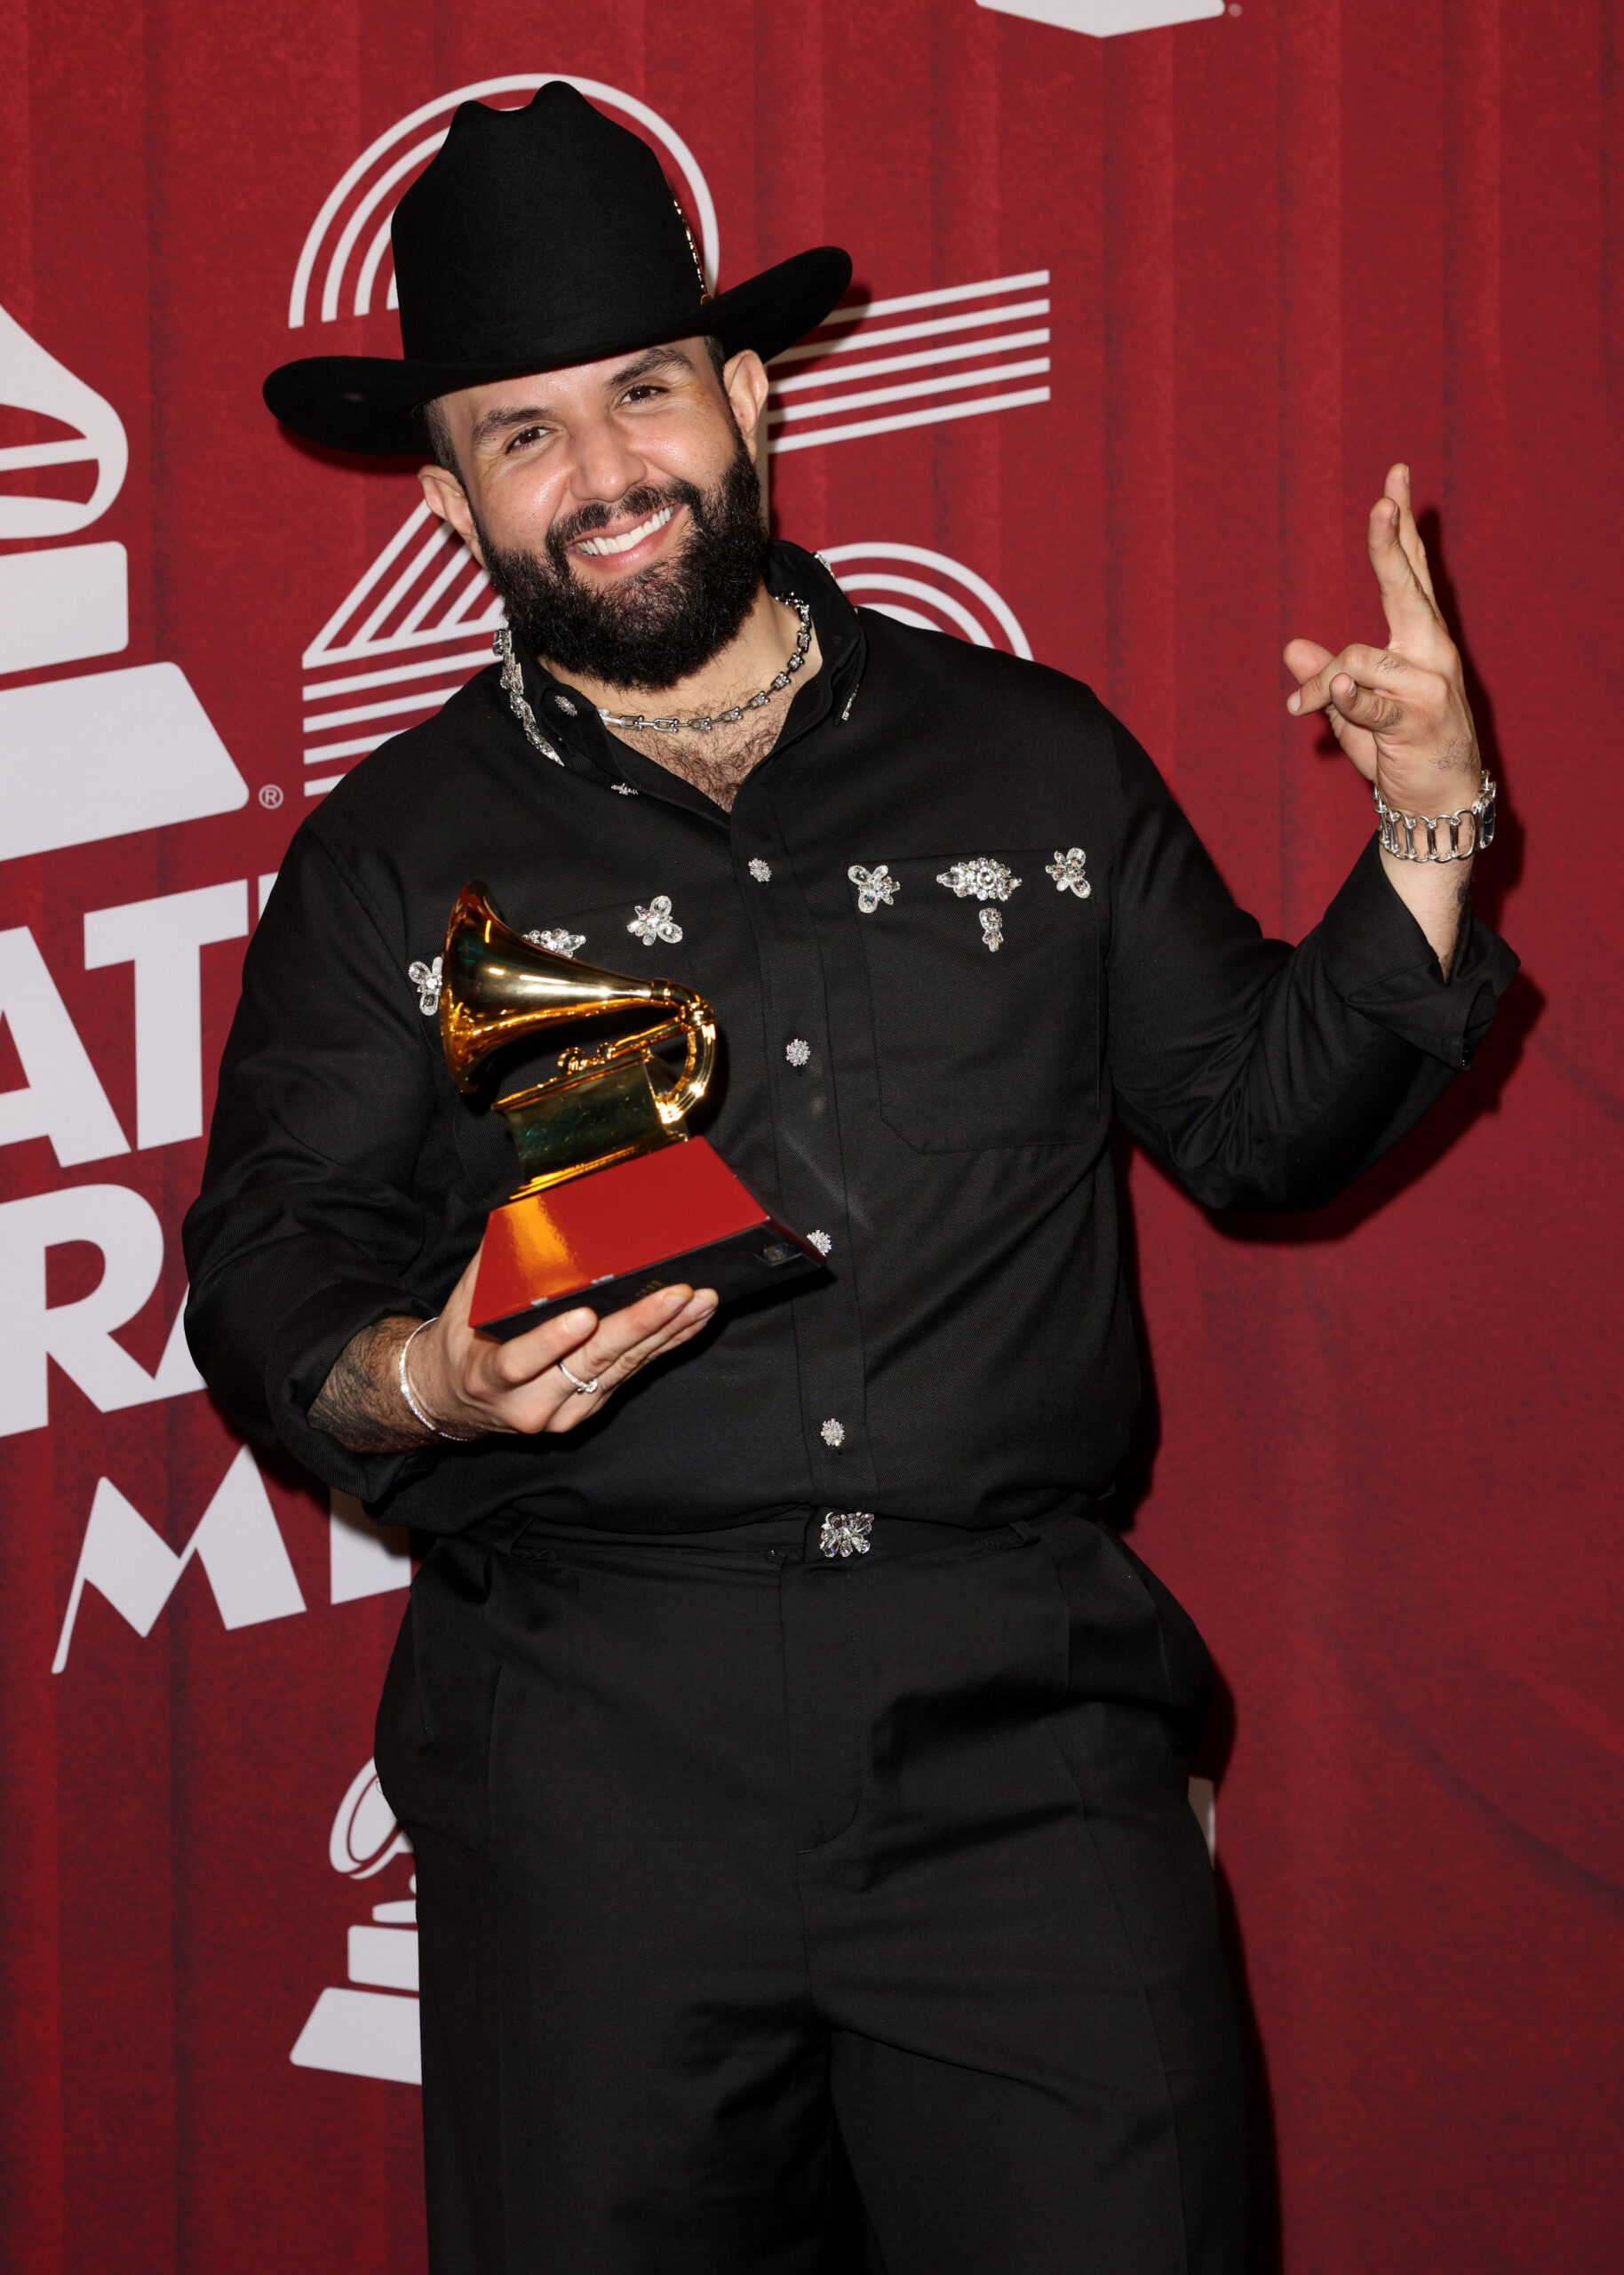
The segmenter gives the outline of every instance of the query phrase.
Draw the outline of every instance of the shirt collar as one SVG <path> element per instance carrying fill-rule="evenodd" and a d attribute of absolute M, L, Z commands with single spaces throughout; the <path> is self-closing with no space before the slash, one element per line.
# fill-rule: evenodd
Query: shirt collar
<path fill-rule="evenodd" d="M 794 593 L 810 606 L 823 665 L 816 679 L 794 692 L 779 746 L 817 724 L 837 701 L 844 704 L 861 674 L 866 651 L 859 616 L 820 558 L 786 542 L 776 539 L 769 547 L 764 581 L 775 599 Z M 567 770 L 623 790 L 641 786 L 642 769 L 634 783 L 625 762 L 633 754 L 605 729 L 594 708 L 574 689 L 541 667 L 525 642 L 515 632 L 513 645 L 538 731 Z"/>

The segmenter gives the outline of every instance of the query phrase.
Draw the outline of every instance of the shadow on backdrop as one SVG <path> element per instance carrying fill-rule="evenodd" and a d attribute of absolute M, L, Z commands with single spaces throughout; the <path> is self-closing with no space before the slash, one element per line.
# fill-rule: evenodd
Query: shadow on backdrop
<path fill-rule="evenodd" d="M 1276 1215 L 1206 1211 L 1215 1230 L 1227 1241 L 1281 1248 L 1338 1243 L 1435 1167 L 1480 1116 L 1497 1112 L 1544 1005 L 1545 995 L 1527 974 L 1519 970 L 1501 1002 L 1494 1023 L 1473 1062 L 1420 1123 L 1347 1191 L 1319 1209 Z M 1284 2258 L 1277 2138 L 1265 2048 L 1250 1992 L 1246 1938 L 1236 1898 L 1221 1858 L 1214 1865 L 1220 1925 L 1237 2000 L 1247 2075 L 1253 2191 L 1252 2258 L 1256 2275 L 1278 2275 Z M 1525 839 L 1509 797 L 1492 703 L 1460 630 L 1454 590 L 1443 562 L 1437 515 L 1429 508 L 1418 516 L 1440 607 L 1457 640 L 1485 766 L 1499 785 L 1501 801 L 1493 850 L 1474 866 L 1473 905 L 1476 917 L 1497 930 L 1507 896 L 1522 874 Z M 1112 1522 L 1128 1530 L 1150 1489 L 1162 1433 L 1160 1401 L 1144 1321 L 1137 1237 L 1127 1177 L 1138 1147 L 1118 1125 L 1111 1148 L 1120 1201 L 1121 1254 L 1132 1304 L 1142 1381 L 1141 1407 L 1126 1460 L 1119 1474 Z M 1213 1704 L 1191 1768 L 1220 1788 L 1237 1733 L 1238 1701 L 1221 1671 L 1215 1670 Z M 1317 740 L 1316 752 L 1341 768 L 1349 763 L 1327 729 Z M 1143 1169 L 1188 1198 L 1174 1178 L 1147 1153 Z"/>

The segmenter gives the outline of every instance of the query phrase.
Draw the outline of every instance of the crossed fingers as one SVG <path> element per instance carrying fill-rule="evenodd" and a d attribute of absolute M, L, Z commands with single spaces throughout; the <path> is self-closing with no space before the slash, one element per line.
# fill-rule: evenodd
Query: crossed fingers
<path fill-rule="evenodd" d="M 1287 709 L 1300 714 L 1324 710 L 1378 734 L 1395 735 L 1406 724 L 1406 711 L 1426 706 L 1434 690 L 1425 684 L 1439 675 L 1421 671 L 1397 652 L 1355 643 L 1333 657 L 1325 656 L 1318 669 L 1288 698 Z"/>
<path fill-rule="evenodd" d="M 1322 712 L 1342 749 L 1367 780 L 1386 779 L 1389 792 L 1421 811 L 1440 810 L 1424 800 L 1448 794 L 1449 778 L 1477 766 L 1476 739 L 1457 651 L 1439 611 L 1425 549 L 1414 517 L 1408 467 L 1399 463 L 1389 469 L 1383 493 L 1370 513 L 1366 542 L 1389 635 L 1385 648 L 1356 642 L 1335 652 L 1304 638 L 1288 643 L 1284 659 L 1300 685 L 1287 698 L 1287 709 L 1299 717 Z"/>

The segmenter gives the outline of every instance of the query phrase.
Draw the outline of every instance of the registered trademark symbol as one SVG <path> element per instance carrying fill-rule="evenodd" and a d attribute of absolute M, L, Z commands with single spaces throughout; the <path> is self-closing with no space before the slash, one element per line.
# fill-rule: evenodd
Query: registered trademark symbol
<path fill-rule="evenodd" d="M 1229 0 L 1228 14 L 1237 18 L 1242 14 L 1241 0 Z"/>
<path fill-rule="evenodd" d="M 268 810 L 275 810 L 280 807 L 283 802 L 283 792 L 277 784 L 266 784 L 259 788 L 259 798 L 261 806 Z"/>

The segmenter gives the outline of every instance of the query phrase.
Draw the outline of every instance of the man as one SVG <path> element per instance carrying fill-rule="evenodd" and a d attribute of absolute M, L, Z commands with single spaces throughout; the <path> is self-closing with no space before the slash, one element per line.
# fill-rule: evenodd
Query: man
<path fill-rule="evenodd" d="M 821 2262 L 836 2129 L 888 2275 L 1215 2275 L 1245 2266 L 1243 2090 L 1206 1856 L 1184 1790 L 1210 1671 L 1192 1624 L 1108 1524 L 1137 1393 L 1106 1136 L 1114 1113 L 1208 1205 L 1267 1209 L 1322 1202 L 1395 1142 L 1470 1058 L 1515 962 L 1471 917 L 1466 885 L 1492 812 L 1455 654 L 1435 604 L 1401 467 L 1370 519 L 1390 649 L 1290 647 L 1297 713 L 1324 715 L 1383 802 L 1430 828 L 1385 821 L 1318 929 L 1292 950 L 1237 911 L 1147 757 L 1087 690 L 1056 674 L 854 611 L 815 558 L 763 535 L 764 361 L 828 313 L 850 272 L 827 248 L 708 300 L 681 219 L 645 148 L 556 82 L 521 113 L 466 106 L 394 224 L 405 362 L 319 358 L 273 375 L 271 408 L 318 441 L 387 451 L 431 438 L 424 494 L 487 565 L 512 627 L 506 660 L 357 769 L 298 832 L 248 958 L 199 1201 L 187 1223 L 192 1347 L 231 1415 L 390 1518 L 440 1537 L 418 1574 L 378 1718 L 379 1772 L 418 1851 L 431 2262 L 440 2275 L 815 2269 Z M 458 889 L 478 875 L 510 922 L 592 961 L 681 979 L 717 1006 L 728 1060 L 708 1135 L 760 1198 L 816 1241 L 828 1268 L 792 1293 L 728 1311 L 684 1287 L 601 1319 L 584 1307 L 501 1345 L 470 1329 L 472 1259 L 515 1167 L 501 1120 L 461 1101 L 438 1053 L 434 957 Z"/>

